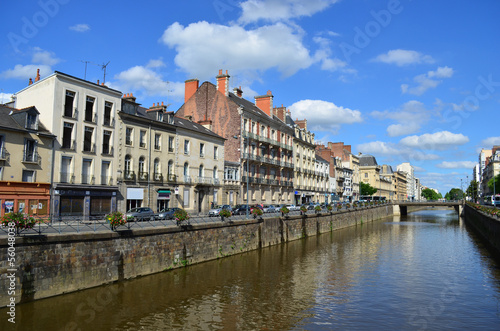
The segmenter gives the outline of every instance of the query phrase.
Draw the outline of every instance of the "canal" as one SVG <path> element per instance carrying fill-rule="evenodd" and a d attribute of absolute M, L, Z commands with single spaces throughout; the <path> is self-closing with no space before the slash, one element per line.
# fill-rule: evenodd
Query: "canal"
<path fill-rule="evenodd" d="M 500 263 L 494 259 L 454 211 L 433 209 L 411 213 L 407 216 L 393 217 L 277 246 L 141 278 L 16 306 L 16 329 L 7 322 L 6 309 L 0 309 L 0 330 L 6 330 L 285 330 L 352 330 L 363 329 L 416 330 L 469 329 L 498 330 L 500 326 Z"/>

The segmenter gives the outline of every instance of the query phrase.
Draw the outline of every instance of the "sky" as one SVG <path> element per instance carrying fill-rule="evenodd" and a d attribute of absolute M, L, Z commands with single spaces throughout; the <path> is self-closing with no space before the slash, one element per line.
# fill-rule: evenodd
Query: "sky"
<path fill-rule="evenodd" d="M 3 2 L 0 6 L 3 13 L 0 37 L 0 102 L 8 102 L 12 94 L 24 88 L 40 68 L 42 79 L 57 70 L 87 80 L 105 82 L 107 86 L 135 95 L 138 102 L 147 108 L 160 101 L 168 104 L 170 110 L 177 111 L 184 101 L 184 81 L 193 78 L 214 83 L 219 70 L 229 70 L 230 89 L 241 86 L 244 98 L 254 102 L 254 96 L 272 92 L 274 106 L 285 106 L 291 110 L 293 119 L 307 119 L 308 130 L 314 132 L 316 142 L 342 142 L 352 146 L 352 152 L 374 155 L 379 164 L 390 164 L 394 169 L 403 162 L 411 162 L 422 185 L 440 190 L 443 195 L 454 187 L 465 189 L 482 148 L 490 149 L 500 142 L 498 109 L 500 105 L 500 67 L 498 63 L 500 52 L 500 0 L 430 0 L 231 0 L 129 1 L 24 0 Z"/>

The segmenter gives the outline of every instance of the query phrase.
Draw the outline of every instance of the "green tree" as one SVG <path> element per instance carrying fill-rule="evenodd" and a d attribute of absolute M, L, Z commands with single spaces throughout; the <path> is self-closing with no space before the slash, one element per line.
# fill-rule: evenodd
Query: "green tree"
<path fill-rule="evenodd" d="M 372 187 L 369 183 L 360 182 L 360 195 L 370 195 L 370 196 L 376 193 L 377 192 L 377 188 Z"/>
<path fill-rule="evenodd" d="M 478 193 L 478 182 L 474 180 L 472 180 L 469 185 L 469 186 L 466 191 L 467 196 L 469 196 L 471 197 L 473 201 L 477 201 Z"/>
<path fill-rule="evenodd" d="M 499 174 L 493 178 L 489 180 L 487 184 L 491 192 L 493 192 L 493 185 L 495 185 L 495 194 L 500 194 L 500 174 Z"/>
<path fill-rule="evenodd" d="M 463 199 L 464 195 L 464 193 L 461 189 L 457 188 L 453 188 L 447 193 L 448 197 L 447 200 L 459 200 Z"/>
<path fill-rule="evenodd" d="M 423 190 L 422 191 L 422 196 L 426 198 L 428 200 L 437 200 L 440 198 L 440 194 L 436 193 L 434 190 L 427 188 Z"/>

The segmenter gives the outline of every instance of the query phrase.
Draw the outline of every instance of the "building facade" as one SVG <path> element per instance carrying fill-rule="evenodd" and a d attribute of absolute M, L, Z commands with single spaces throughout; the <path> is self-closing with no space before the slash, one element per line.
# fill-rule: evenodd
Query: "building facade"
<path fill-rule="evenodd" d="M 53 147 L 55 136 L 48 131 L 39 119 L 40 112 L 33 106 L 22 109 L 15 109 L 0 104 L 0 201 L 1 205 L 0 216 L 13 212 L 20 212 L 38 217 L 50 217 L 50 189 L 53 173 Z"/>
<path fill-rule="evenodd" d="M 121 92 L 100 84 L 87 81 L 57 71 L 41 80 L 38 72 L 34 82 L 14 95 L 15 106 L 19 108 L 35 105 L 40 112 L 40 119 L 49 131 L 57 136 L 54 149 L 52 200 L 52 216 L 56 219 L 60 217 L 69 217 L 98 218 L 116 209 L 117 196 L 119 192 L 116 181 L 117 159 L 115 148 L 117 144 L 116 119 L 121 103 Z"/>

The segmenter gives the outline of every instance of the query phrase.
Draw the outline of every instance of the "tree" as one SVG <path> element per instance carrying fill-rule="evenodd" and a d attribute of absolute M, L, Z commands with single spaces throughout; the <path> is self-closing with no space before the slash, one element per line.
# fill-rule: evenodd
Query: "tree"
<path fill-rule="evenodd" d="M 472 180 L 469 185 L 469 186 L 466 191 L 467 196 L 469 196 L 471 197 L 473 201 L 477 201 L 478 193 L 478 182 L 474 180 Z"/>
<path fill-rule="evenodd" d="M 500 194 L 500 174 L 498 174 L 498 175 L 488 181 L 487 185 L 491 192 L 495 191 L 495 194 Z M 495 190 L 493 190 L 493 184 L 495 184 Z"/>
<path fill-rule="evenodd" d="M 427 189 L 422 190 L 422 196 L 428 200 L 437 200 L 440 198 L 440 194 L 437 193 L 433 190 L 429 188 L 425 188 Z"/>
<path fill-rule="evenodd" d="M 461 189 L 457 188 L 452 188 L 447 194 L 448 197 L 447 200 L 459 200 L 463 199 L 464 195 L 464 193 Z"/>
<path fill-rule="evenodd" d="M 370 195 L 370 196 L 376 193 L 377 192 L 377 188 L 372 187 L 369 183 L 360 182 L 360 195 Z"/>

